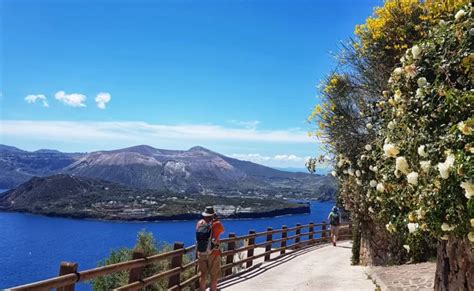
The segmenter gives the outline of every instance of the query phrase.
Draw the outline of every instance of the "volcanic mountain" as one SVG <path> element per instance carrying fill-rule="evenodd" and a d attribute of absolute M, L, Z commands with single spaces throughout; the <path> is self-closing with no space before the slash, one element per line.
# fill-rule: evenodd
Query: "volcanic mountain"
<path fill-rule="evenodd" d="M 186 150 L 168 150 L 158 149 L 145 145 L 141 145 L 128 148 L 108 151 L 100 151 L 82 154 L 78 153 L 63 153 L 51 150 L 42 150 L 34 152 L 29 152 L 6 146 L 0 146 L 0 188 L 12 188 L 34 176 L 46 176 L 61 173 L 93 178 L 119 183 L 133 188 L 162 190 L 177 193 L 229 195 L 227 196 L 243 195 L 301 197 L 307 198 L 332 199 L 336 189 L 334 181 L 332 177 L 281 171 L 261 165 L 228 157 L 199 146 Z"/>

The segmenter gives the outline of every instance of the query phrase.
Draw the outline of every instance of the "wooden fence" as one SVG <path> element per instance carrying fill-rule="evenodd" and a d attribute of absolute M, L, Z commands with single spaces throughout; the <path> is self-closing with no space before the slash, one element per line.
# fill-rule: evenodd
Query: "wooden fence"
<path fill-rule="evenodd" d="M 121 271 L 129 271 L 129 280 L 127 285 L 120 287 L 114 290 L 137 290 L 166 279 L 168 280 L 168 290 L 180 290 L 186 287 L 195 287 L 200 275 L 197 269 L 197 259 L 183 265 L 183 256 L 187 254 L 195 254 L 195 245 L 185 247 L 183 243 L 175 242 L 173 251 L 145 257 L 141 251 L 137 250 L 133 252 L 132 260 L 82 271 L 78 271 L 78 263 L 61 262 L 59 276 L 45 280 L 11 288 L 6 290 L 46 290 L 56 288 L 60 291 L 73 291 L 76 283 L 88 281 L 106 275 Z M 294 251 L 330 241 L 328 224 L 323 222 L 318 224 L 312 223 L 305 225 L 297 224 L 293 227 L 282 226 L 281 229 L 274 230 L 268 227 L 266 231 L 258 232 L 251 229 L 247 235 L 240 236 L 230 233 L 227 238 L 221 239 L 221 247 L 223 244 L 222 259 L 226 261 L 221 267 L 223 277 L 232 276 L 234 267 L 252 267 L 255 260 L 261 258 L 265 261 L 276 259 Z M 143 271 L 146 266 L 165 260 L 170 261 L 169 269 L 143 279 Z M 351 226 L 348 222 L 341 225 L 339 239 L 349 239 L 351 235 Z M 193 274 L 190 278 L 181 281 L 182 273 L 188 270 L 192 270 Z M 255 254 L 256 248 L 264 248 L 263 252 Z M 238 254 L 245 254 L 245 258 L 238 259 Z M 270 258 L 276 252 L 276 257 Z"/>

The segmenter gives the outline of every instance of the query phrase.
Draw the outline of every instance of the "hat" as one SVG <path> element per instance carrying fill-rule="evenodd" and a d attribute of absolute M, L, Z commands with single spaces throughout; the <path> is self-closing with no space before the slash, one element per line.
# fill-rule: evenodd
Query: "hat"
<path fill-rule="evenodd" d="M 216 214 L 213 207 L 212 206 L 208 206 L 206 207 L 204 212 L 202 212 L 202 216 L 207 217 L 214 216 Z"/>

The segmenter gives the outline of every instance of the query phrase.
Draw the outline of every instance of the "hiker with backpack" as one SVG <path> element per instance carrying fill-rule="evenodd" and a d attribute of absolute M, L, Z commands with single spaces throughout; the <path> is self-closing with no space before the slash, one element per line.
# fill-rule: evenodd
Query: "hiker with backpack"
<path fill-rule="evenodd" d="M 340 221 L 340 216 L 339 209 L 335 206 L 334 206 L 328 216 L 328 219 L 330 223 L 330 231 L 331 241 L 333 244 L 333 246 L 336 246 L 336 244 L 338 237 Z"/>
<path fill-rule="evenodd" d="M 196 229 L 196 246 L 198 262 L 198 268 L 201 273 L 199 282 L 201 291 L 206 290 L 206 279 L 209 274 L 211 281 L 211 291 L 217 291 L 217 281 L 221 274 L 220 267 L 221 269 L 221 252 L 219 248 L 219 236 L 224 232 L 224 228 L 222 224 L 219 220 L 212 206 L 208 206 L 202 214 L 202 219 L 197 222 Z"/>

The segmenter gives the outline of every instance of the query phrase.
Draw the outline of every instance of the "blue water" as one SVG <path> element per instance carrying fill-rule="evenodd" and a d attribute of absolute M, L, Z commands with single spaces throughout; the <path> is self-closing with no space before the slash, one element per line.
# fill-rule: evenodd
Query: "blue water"
<path fill-rule="evenodd" d="M 95 267 L 98 261 L 108 256 L 110 250 L 122 247 L 133 247 L 138 231 L 145 229 L 152 232 L 157 240 L 169 242 L 179 241 L 184 242 L 186 246 L 194 244 L 194 221 L 166 222 L 115 222 L 46 217 L 21 213 L 0 212 L 0 289 L 14 286 L 57 276 L 61 261 L 77 262 L 81 270 Z M 293 215 L 270 218 L 239 220 L 224 220 L 223 223 L 226 231 L 225 236 L 230 232 L 234 232 L 238 235 L 246 234 L 250 228 L 261 232 L 268 227 L 279 228 L 283 225 L 290 227 L 298 223 L 319 222 L 326 219 L 333 203 L 327 203 L 311 202 L 311 214 Z M 90 285 L 80 284 L 76 289 L 85 290 L 90 289 Z"/>

